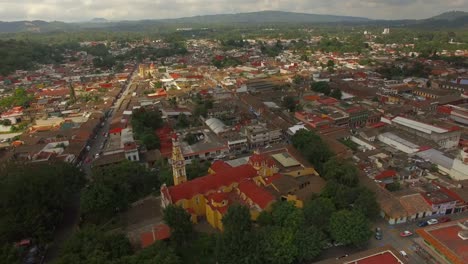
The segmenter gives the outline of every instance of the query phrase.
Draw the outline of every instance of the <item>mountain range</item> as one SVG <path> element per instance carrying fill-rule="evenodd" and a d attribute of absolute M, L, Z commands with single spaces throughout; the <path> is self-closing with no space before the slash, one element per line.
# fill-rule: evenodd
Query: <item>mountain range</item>
<path fill-rule="evenodd" d="M 95 29 L 118 31 L 141 31 L 150 30 L 159 27 L 172 27 L 223 26 L 261 26 L 283 24 L 287 25 L 296 24 L 344 24 L 351 25 L 404 26 L 430 28 L 468 28 L 468 12 L 456 11 L 447 12 L 427 19 L 415 20 L 372 20 L 367 18 L 359 17 L 327 15 L 300 13 L 277 11 L 261 11 L 257 12 L 230 14 L 207 15 L 170 19 L 126 21 L 110 21 L 103 18 L 95 18 L 90 21 L 77 23 L 68 23 L 57 21 L 48 22 L 40 20 L 28 21 L 0 22 L 0 33 L 36 32 L 40 33 L 49 32 L 65 32 Z"/>

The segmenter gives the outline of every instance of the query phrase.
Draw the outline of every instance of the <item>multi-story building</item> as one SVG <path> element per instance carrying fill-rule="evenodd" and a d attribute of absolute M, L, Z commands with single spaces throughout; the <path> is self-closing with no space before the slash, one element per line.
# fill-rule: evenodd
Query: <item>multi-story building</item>
<path fill-rule="evenodd" d="M 417 136 L 426 139 L 430 140 L 434 142 L 443 148 L 448 149 L 456 148 L 459 143 L 461 132 L 457 127 L 453 127 L 449 129 L 443 128 L 402 117 L 396 117 L 391 120 L 391 123 L 393 126 Z"/>
<path fill-rule="evenodd" d="M 249 144 L 250 148 L 255 148 L 265 146 L 271 144 L 276 143 L 282 140 L 283 136 L 281 129 L 275 128 L 270 128 L 266 126 L 268 125 L 262 124 L 253 125 L 247 126 L 243 128 L 243 132 L 245 135 Z"/>

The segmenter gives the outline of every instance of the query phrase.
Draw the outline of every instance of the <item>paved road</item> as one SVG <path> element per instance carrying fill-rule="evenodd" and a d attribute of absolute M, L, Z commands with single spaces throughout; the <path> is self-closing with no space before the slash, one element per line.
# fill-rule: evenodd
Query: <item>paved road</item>
<path fill-rule="evenodd" d="M 45 255 L 44 263 L 51 263 L 58 257 L 60 249 L 63 244 L 72 234 L 79 224 L 80 195 L 77 193 L 69 205 L 65 207 L 63 220 L 56 230 L 54 240 L 50 245 Z M 108 132 L 110 123 L 115 113 L 114 110 L 110 117 L 104 121 L 104 126 L 99 128 L 97 132 L 97 137 L 91 141 L 90 150 L 88 153 L 88 157 L 92 158 L 95 154 L 100 152 L 100 147 L 105 139 L 102 133 Z M 129 88 L 132 84 L 132 82 L 135 77 L 136 70 L 133 74 L 129 83 L 124 89 L 122 96 L 115 102 L 115 107 L 119 107 L 122 102 L 122 100 L 128 92 Z M 85 173 L 87 178 L 91 180 L 91 162 L 87 163 L 83 161 L 82 169 Z"/>
<path fill-rule="evenodd" d="M 374 236 L 369 240 L 368 246 L 362 248 L 358 248 L 350 246 L 335 247 L 325 250 L 321 256 L 316 261 L 324 260 L 330 258 L 334 258 L 346 254 L 350 255 L 361 251 L 386 245 L 391 245 L 398 251 L 405 251 L 407 254 L 409 263 L 413 264 L 432 264 L 428 260 L 424 259 L 421 255 L 417 253 L 416 248 L 412 245 L 416 245 L 416 240 L 421 239 L 414 231 L 418 229 L 417 224 L 420 220 L 414 222 L 395 225 L 390 225 L 382 219 L 380 219 L 372 226 L 374 231 L 376 226 L 381 228 L 383 233 L 383 240 L 376 240 Z M 459 214 L 447 215 L 453 220 L 457 220 L 463 218 L 468 217 L 468 212 L 458 213 Z M 400 232 L 408 230 L 414 233 L 414 235 L 410 237 L 400 237 Z M 428 221 L 431 217 L 423 219 Z"/>
<path fill-rule="evenodd" d="M 382 246 L 388 244 L 392 245 L 394 247 L 399 251 L 404 250 L 408 255 L 408 259 L 410 263 L 419 263 L 424 264 L 429 263 L 421 257 L 416 251 L 413 245 L 415 244 L 415 239 L 420 238 L 414 231 L 419 228 L 417 224 L 420 220 L 413 222 L 395 225 L 390 225 L 386 223 L 382 220 L 373 226 L 382 228 L 383 234 L 383 239 L 379 241 L 374 238 L 371 241 L 371 247 L 375 247 Z M 461 213 L 448 215 L 452 220 L 460 219 L 468 216 L 468 212 Z M 408 230 L 414 233 L 414 235 L 410 237 L 401 237 L 400 233 L 406 230 Z M 425 221 L 433 217 L 429 217 L 424 219 Z"/>
<path fill-rule="evenodd" d="M 125 86 L 120 98 L 117 99 L 114 104 L 111 108 L 112 111 L 110 115 L 103 121 L 104 125 L 98 129 L 96 136 L 92 141 L 90 147 L 91 147 L 85 159 L 85 161 L 89 158 L 90 162 L 84 162 L 83 163 L 82 168 L 86 175 L 88 179 L 91 179 L 91 168 L 92 160 L 94 160 L 96 154 L 101 152 L 102 148 L 101 148 L 107 139 L 107 138 L 103 135 L 109 131 L 110 124 L 112 120 L 120 108 L 122 103 L 125 98 L 129 93 L 131 87 L 137 84 L 134 83 L 136 76 L 136 70 L 132 75 L 129 83 Z"/>

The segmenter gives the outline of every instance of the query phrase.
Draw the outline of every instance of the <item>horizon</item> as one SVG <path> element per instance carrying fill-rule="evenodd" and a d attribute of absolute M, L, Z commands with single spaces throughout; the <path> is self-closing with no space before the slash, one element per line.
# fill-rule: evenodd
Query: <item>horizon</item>
<path fill-rule="evenodd" d="M 110 2 L 90 0 L 73 1 L 67 0 L 20 0 L 13 2 L 4 2 L 0 8 L 0 21 L 7 22 L 40 20 L 50 22 L 54 21 L 71 22 L 87 22 L 95 18 L 103 18 L 110 21 L 125 21 L 171 19 L 210 15 L 223 15 L 269 11 L 278 11 L 322 15 L 345 16 L 366 18 L 379 20 L 426 19 L 446 12 L 455 11 L 468 12 L 468 0 L 452 0 L 441 3 L 433 0 L 428 1 L 416 0 L 351 0 L 344 3 L 338 0 L 332 0 L 325 2 L 314 0 L 298 0 L 294 1 L 276 0 L 262 0 L 258 1 L 238 0 L 182 0 L 171 2 L 160 0 L 138 0 L 136 4 L 119 0 Z"/>

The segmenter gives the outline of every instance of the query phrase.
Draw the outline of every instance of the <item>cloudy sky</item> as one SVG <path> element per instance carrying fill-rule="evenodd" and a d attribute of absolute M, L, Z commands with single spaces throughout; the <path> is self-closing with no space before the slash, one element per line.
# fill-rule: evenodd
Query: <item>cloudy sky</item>
<path fill-rule="evenodd" d="M 54 20 L 67 21 L 85 21 L 96 17 L 100 17 L 112 20 L 127 20 L 172 18 L 210 14 L 248 12 L 266 10 L 276 10 L 311 13 L 357 16 L 382 19 L 425 18 L 452 10 L 468 11 L 468 0 L 0 0 L 0 21 L 27 20 L 39 19 L 50 21 Z"/>

